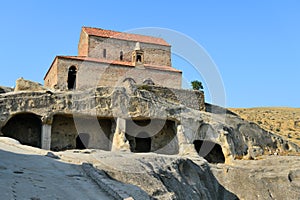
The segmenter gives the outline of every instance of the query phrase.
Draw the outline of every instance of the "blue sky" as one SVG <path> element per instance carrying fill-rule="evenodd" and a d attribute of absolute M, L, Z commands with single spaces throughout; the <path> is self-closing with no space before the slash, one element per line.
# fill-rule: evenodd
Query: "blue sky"
<path fill-rule="evenodd" d="M 277 1 L 186 1 L 178 3 L 174 1 L 131 1 L 108 1 L 104 2 L 96 1 L 12 1 L 2 1 L 0 11 L 1 24 L 0 41 L 0 56 L 1 62 L 0 85 L 14 86 L 16 78 L 22 77 L 43 83 L 43 78 L 55 55 L 76 55 L 81 26 L 89 26 L 121 31 L 145 27 L 160 27 L 175 30 L 192 38 L 204 48 L 214 61 L 222 77 L 226 94 L 226 107 L 286 106 L 293 107 L 299 107 L 300 97 L 300 11 L 300 1 Z M 185 77 L 191 80 L 199 78 L 189 68 L 183 69 L 188 63 L 174 58 L 173 66 L 182 69 Z"/>

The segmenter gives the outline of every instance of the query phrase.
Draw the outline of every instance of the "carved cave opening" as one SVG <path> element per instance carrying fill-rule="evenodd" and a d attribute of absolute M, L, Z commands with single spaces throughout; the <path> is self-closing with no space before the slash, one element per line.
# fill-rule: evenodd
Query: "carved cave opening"
<path fill-rule="evenodd" d="M 152 152 L 163 154 L 171 155 L 178 154 L 179 150 L 178 142 L 176 138 L 176 133 L 175 122 L 170 120 L 152 119 L 144 119 L 142 120 L 130 120 L 126 121 L 126 137 L 129 141 L 130 147 L 131 152 L 139 153 Z"/>
<path fill-rule="evenodd" d="M 110 138 L 112 134 L 112 119 L 105 118 L 105 119 L 93 117 L 82 116 L 78 116 L 74 117 L 72 115 L 57 114 L 53 118 L 51 133 L 51 150 L 56 151 L 61 151 L 69 149 L 84 149 L 89 148 L 105 150 L 110 150 Z"/>
<path fill-rule="evenodd" d="M 149 137 L 148 133 L 144 132 L 140 132 L 137 136 L 136 138 L 135 136 L 135 149 L 132 151 L 138 153 L 143 153 L 150 152 L 151 148 L 151 137 Z"/>
<path fill-rule="evenodd" d="M 85 149 L 87 148 L 89 143 L 90 137 L 88 133 L 79 133 L 77 137 L 76 138 L 76 149 Z"/>
<path fill-rule="evenodd" d="M 40 117 L 34 114 L 30 113 L 23 113 L 21 114 L 17 114 L 12 117 L 1 130 L 4 136 L 13 138 L 14 139 L 18 140 L 21 144 L 28 145 L 35 147 L 41 148 L 41 131 L 42 123 Z"/>
<path fill-rule="evenodd" d="M 225 163 L 225 158 L 223 153 L 222 148 L 219 144 L 209 141 L 205 140 L 196 140 L 193 142 L 195 149 L 199 155 L 199 156 L 203 157 L 210 163 L 215 163 L 213 164 L 220 163 Z"/>

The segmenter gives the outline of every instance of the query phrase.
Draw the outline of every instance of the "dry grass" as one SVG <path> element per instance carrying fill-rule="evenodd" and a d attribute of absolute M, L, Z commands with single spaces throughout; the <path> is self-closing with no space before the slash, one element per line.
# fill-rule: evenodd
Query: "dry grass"
<path fill-rule="evenodd" d="M 261 127 L 274 133 L 280 135 L 285 139 L 293 142 L 300 146 L 300 108 L 276 107 L 263 107 L 261 108 L 230 108 L 231 111 L 239 115 L 244 119 L 254 122 L 261 126 Z"/>

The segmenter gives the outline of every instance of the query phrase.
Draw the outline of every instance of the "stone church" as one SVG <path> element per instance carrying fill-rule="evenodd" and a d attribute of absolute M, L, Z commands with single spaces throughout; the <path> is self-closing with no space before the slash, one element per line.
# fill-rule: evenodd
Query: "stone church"
<path fill-rule="evenodd" d="M 96 28 L 82 27 L 78 47 L 78 56 L 56 56 L 44 78 L 44 87 L 22 79 L 18 79 L 15 92 L 0 94 L 0 110 L 2 114 L 0 120 L 0 136 L 12 137 L 24 144 L 36 147 L 58 151 L 70 149 L 94 148 L 108 151 L 115 150 L 125 150 L 133 152 L 153 152 L 167 154 L 178 154 L 180 150 L 180 144 L 185 144 L 183 132 L 185 114 L 205 109 L 203 92 L 199 91 L 181 89 L 182 72 L 172 67 L 171 56 L 171 45 L 161 38 L 106 30 Z M 191 127 L 190 122 L 185 126 L 187 131 Z M 198 127 L 200 122 L 194 120 Z M 197 128 L 189 134 L 197 132 Z M 193 138 L 189 143 L 193 146 Z"/>
<path fill-rule="evenodd" d="M 81 31 L 78 47 L 78 56 L 57 56 L 54 60 L 44 78 L 44 85 L 50 88 L 62 90 L 78 89 L 80 90 L 100 86 L 116 86 L 121 84 L 128 77 L 137 84 L 150 83 L 161 86 L 172 88 L 181 88 L 182 72 L 172 67 L 171 60 L 171 46 L 163 39 L 154 37 L 113 31 L 87 27 L 83 27 Z"/>
<path fill-rule="evenodd" d="M 21 144 L 28 145 L 48 150 L 59 151 L 74 149 L 98 149 L 108 151 L 129 151 L 135 153 L 151 152 L 172 155 L 199 155 L 204 157 L 211 163 L 223 163 L 227 160 L 263 154 L 259 149 L 267 149 L 268 153 L 279 150 L 283 152 L 292 150 L 300 151 L 295 144 L 283 142 L 282 138 L 259 128 L 256 124 L 248 122 L 220 107 L 204 103 L 204 95 L 203 91 L 181 89 L 182 72 L 172 67 L 171 58 L 171 46 L 164 39 L 134 34 L 123 33 L 94 28 L 82 27 L 78 48 L 78 56 L 57 56 L 51 65 L 44 78 L 44 85 L 25 80 L 21 78 L 17 80 L 16 87 L 0 89 L 0 136 L 10 137 L 18 140 Z"/>

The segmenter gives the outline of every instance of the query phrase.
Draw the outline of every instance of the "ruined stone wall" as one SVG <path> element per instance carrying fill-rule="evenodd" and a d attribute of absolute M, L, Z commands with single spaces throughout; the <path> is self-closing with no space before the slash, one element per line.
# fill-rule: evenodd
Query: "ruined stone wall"
<path fill-rule="evenodd" d="M 181 73 L 176 72 L 156 70 L 150 69 L 141 69 L 133 67 L 128 67 L 116 65 L 110 65 L 102 63 L 91 62 L 87 61 L 81 61 L 69 59 L 58 58 L 57 64 L 58 62 L 57 71 L 58 81 L 57 85 L 59 89 L 63 90 L 67 90 L 68 71 L 71 66 L 75 66 L 77 69 L 76 88 L 79 89 L 94 88 L 97 86 L 116 86 L 121 85 L 124 79 L 130 77 L 134 79 L 137 84 L 142 84 L 144 80 L 151 78 L 156 85 L 161 85 L 166 87 L 175 88 L 181 88 Z"/>
<path fill-rule="evenodd" d="M 132 41 L 128 41 L 115 39 L 111 38 L 105 38 L 90 36 L 89 39 L 89 45 L 88 56 L 90 57 L 99 58 L 103 59 L 103 49 L 106 49 L 106 59 L 111 60 L 120 60 L 120 52 L 123 51 L 123 61 L 132 62 L 132 53 L 134 50 L 136 42 Z M 171 66 L 171 46 L 165 46 L 153 44 L 141 43 L 140 45 L 142 50 L 144 51 L 144 63 L 147 64 L 165 66 Z"/>

